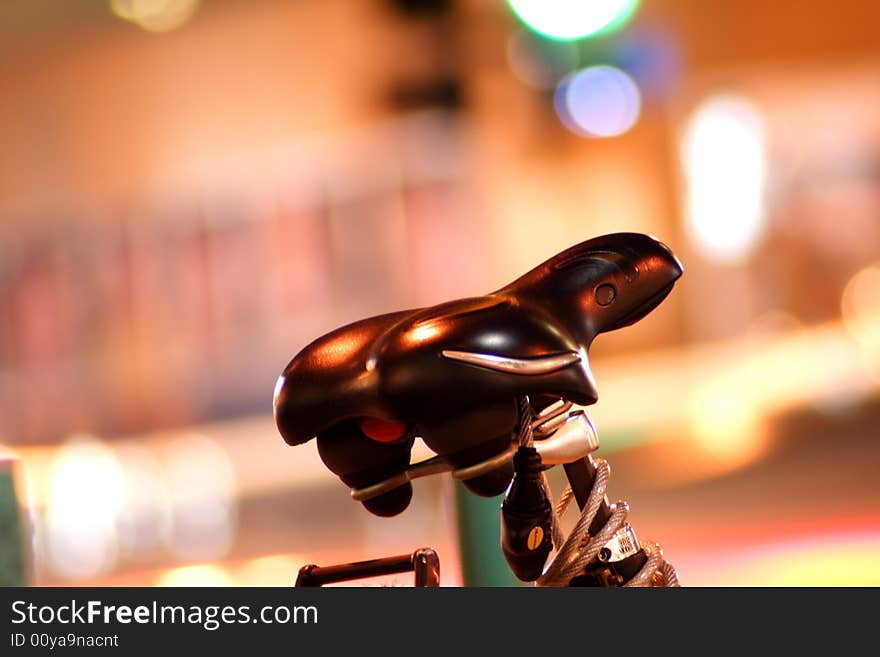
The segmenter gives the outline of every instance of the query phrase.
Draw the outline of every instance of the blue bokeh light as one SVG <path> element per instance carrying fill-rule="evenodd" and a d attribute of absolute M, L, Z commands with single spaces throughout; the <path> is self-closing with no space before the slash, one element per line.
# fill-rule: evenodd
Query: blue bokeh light
<path fill-rule="evenodd" d="M 641 97 L 638 86 L 628 74 L 621 70 L 610 66 L 594 66 L 569 74 L 558 84 L 554 99 L 556 112 L 563 124 L 571 131 L 582 136 L 595 137 L 613 137 L 627 132 L 639 118 L 641 107 Z"/>

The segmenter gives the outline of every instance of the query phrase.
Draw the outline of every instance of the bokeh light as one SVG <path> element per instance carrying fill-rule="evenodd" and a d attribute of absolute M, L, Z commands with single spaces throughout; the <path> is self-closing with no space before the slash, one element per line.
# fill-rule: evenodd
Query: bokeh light
<path fill-rule="evenodd" d="M 294 582 L 299 570 L 309 562 L 302 556 L 291 554 L 275 554 L 249 560 L 241 566 L 237 574 L 237 581 L 244 586 L 286 586 Z"/>
<path fill-rule="evenodd" d="M 108 571 L 115 565 L 118 554 L 118 526 L 126 491 L 126 484 L 123 472 L 113 452 L 100 442 L 88 437 L 77 437 L 60 449 L 51 467 L 50 484 L 46 514 L 46 536 L 49 561 L 55 571 L 69 578 L 82 578 L 94 576 Z"/>
<path fill-rule="evenodd" d="M 156 582 L 156 586 L 171 587 L 217 587 L 232 586 L 236 583 L 227 570 L 222 567 L 211 564 L 200 564 L 171 569 L 161 574 Z"/>
<path fill-rule="evenodd" d="M 729 95 L 717 95 L 709 98 L 698 107 L 688 122 L 681 144 L 681 153 L 687 181 L 686 208 L 687 227 L 691 238 L 704 254 L 720 262 L 736 262 L 745 258 L 753 249 L 761 235 L 765 219 L 764 199 L 766 160 L 763 116 L 757 107 L 746 98 Z"/>
<path fill-rule="evenodd" d="M 197 10 L 200 4 L 199 0 L 110 0 L 111 11 L 117 16 L 136 24 L 145 30 L 155 32 L 163 32 L 177 29 L 190 20 Z"/>
<path fill-rule="evenodd" d="M 695 442 L 705 450 L 706 454 L 731 467 L 739 467 L 754 461 L 763 453 L 767 446 L 766 430 L 757 406 L 746 394 L 730 385 L 718 385 L 701 389 L 693 398 L 690 407 L 690 428 Z"/>
<path fill-rule="evenodd" d="M 574 40 L 607 33 L 620 28 L 628 22 L 639 6 L 639 0 L 508 0 L 508 4 L 521 21 L 531 29 L 550 39 L 561 40 Z"/>
<path fill-rule="evenodd" d="M 566 77 L 560 82 L 555 95 L 556 112 L 563 124 L 571 131 L 582 136 L 597 137 L 613 137 L 624 133 L 630 129 L 638 119 L 641 107 L 641 97 L 636 83 L 622 70 L 608 66 L 595 66 L 578 71 Z"/>
<path fill-rule="evenodd" d="M 869 399 L 876 384 L 872 376 L 870 363 L 860 345 L 849 339 L 845 332 L 840 332 L 836 339 L 830 336 L 818 336 L 812 341 L 816 354 L 821 354 L 820 364 L 813 367 L 813 380 L 821 378 L 821 393 L 812 400 L 811 405 L 824 414 L 831 415 L 842 415 L 855 412 L 858 407 Z M 800 364 L 788 364 L 788 369 L 795 373 L 801 368 Z M 775 374 L 774 370 L 767 374 Z"/>
<path fill-rule="evenodd" d="M 880 264 L 875 264 L 859 271 L 850 279 L 844 289 L 841 302 L 842 319 L 847 330 L 864 350 L 867 355 L 872 356 L 875 361 L 880 354 Z"/>

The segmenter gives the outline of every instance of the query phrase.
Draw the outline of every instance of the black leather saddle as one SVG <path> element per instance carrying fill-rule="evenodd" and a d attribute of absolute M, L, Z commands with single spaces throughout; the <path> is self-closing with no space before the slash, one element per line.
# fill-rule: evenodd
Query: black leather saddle
<path fill-rule="evenodd" d="M 667 247 L 650 236 L 633 233 L 619 233 L 594 238 L 563 251 L 506 286 L 488 295 L 458 300 L 430 307 L 381 315 L 344 326 L 310 343 L 289 363 L 277 382 L 274 399 L 275 421 L 287 444 L 298 445 L 317 437 L 319 452 L 326 465 L 353 489 L 362 489 L 395 476 L 409 466 L 411 448 L 416 435 L 453 467 L 461 469 L 490 460 L 509 448 L 518 418 L 518 400 L 525 397 L 540 407 L 561 398 L 582 405 L 593 404 L 598 398 L 587 354 L 596 335 L 632 324 L 653 310 L 668 294 L 682 273 L 682 266 Z M 512 477 L 512 465 L 508 462 L 464 482 L 473 492 L 490 497 L 502 493 Z M 364 501 L 366 508 L 380 515 L 395 515 L 408 506 L 413 489 L 406 480 L 398 488 Z"/>

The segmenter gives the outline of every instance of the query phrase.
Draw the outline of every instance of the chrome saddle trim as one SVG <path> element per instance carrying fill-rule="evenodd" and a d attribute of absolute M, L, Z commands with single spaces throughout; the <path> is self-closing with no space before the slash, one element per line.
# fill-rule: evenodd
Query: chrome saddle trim
<path fill-rule="evenodd" d="M 573 351 L 554 354 L 533 358 L 519 358 L 482 353 L 453 350 L 442 350 L 441 355 L 446 358 L 489 369 L 512 374 L 532 376 L 546 374 L 562 369 L 580 361 L 582 355 Z"/>

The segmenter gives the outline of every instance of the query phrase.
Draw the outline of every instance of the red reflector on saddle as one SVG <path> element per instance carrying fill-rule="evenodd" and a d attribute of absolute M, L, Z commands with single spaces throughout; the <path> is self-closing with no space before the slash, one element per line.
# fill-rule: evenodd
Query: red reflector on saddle
<path fill-rule="evenodd" d="M 360 418 L 360 427 L 363 433 L 369 438 L 378 442 L 387 443 L 396 441 L 403 437 L 406 431 L 406 424 L 401 422 L 383 420 L 378 418 L 368 417 Z"/>

